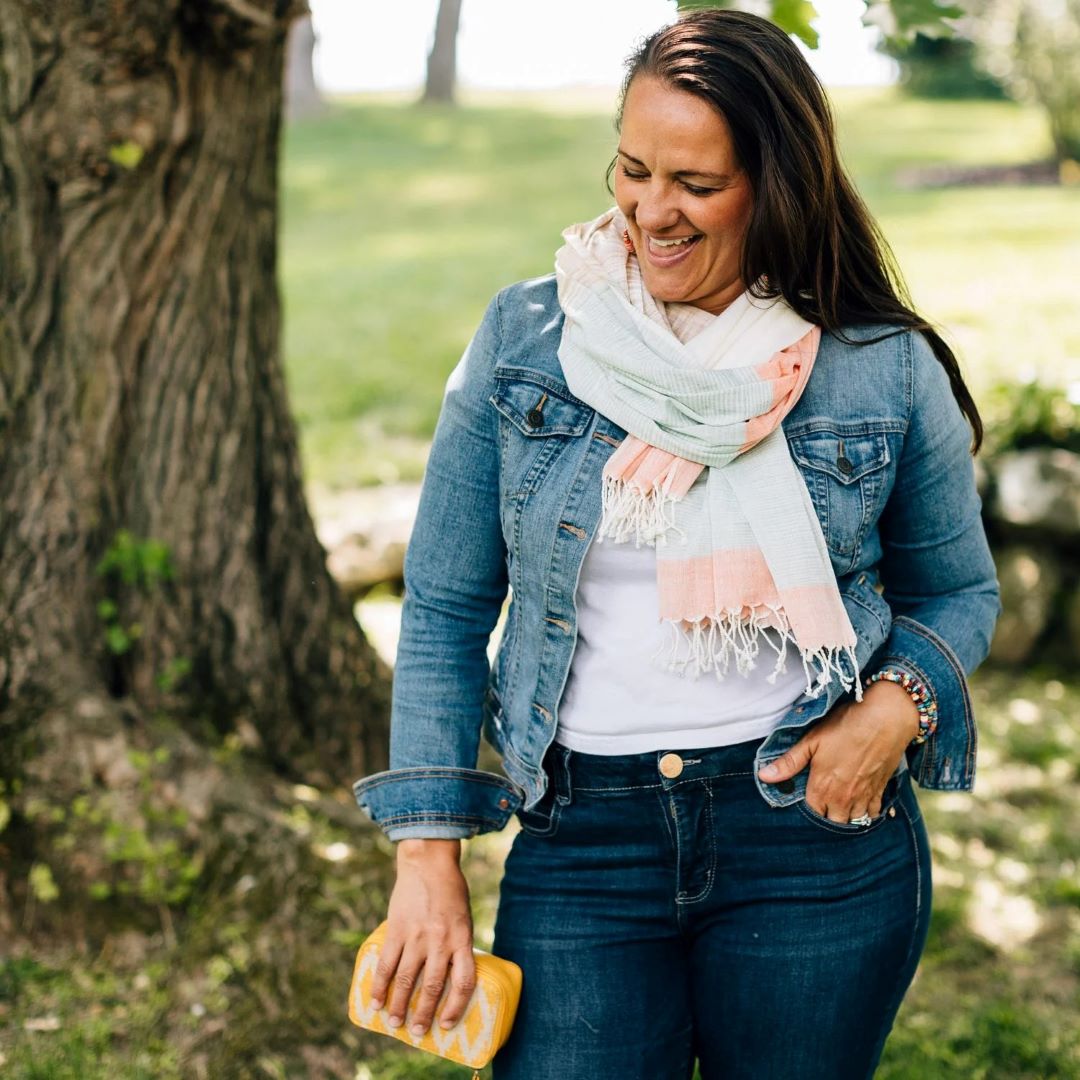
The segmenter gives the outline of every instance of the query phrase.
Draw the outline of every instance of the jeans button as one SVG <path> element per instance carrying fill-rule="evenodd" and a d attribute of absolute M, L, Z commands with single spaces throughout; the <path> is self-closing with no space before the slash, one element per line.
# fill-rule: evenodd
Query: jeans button
<path fill-rule="evenodd" d="M 673 753 L 667 753 L 660 758 L 659 767 L 660 772 L 667 778 L 674 778 L 679 776 L 683 770 L 683 761 L 679 754 Z"/>

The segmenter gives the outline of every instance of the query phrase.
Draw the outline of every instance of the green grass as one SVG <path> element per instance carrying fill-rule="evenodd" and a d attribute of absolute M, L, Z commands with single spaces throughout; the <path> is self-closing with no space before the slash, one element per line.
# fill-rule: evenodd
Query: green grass
<path fill-rule="evenodd" d="M 544 114 L 525 108 L 431 110 L 367 103 L 338 108 L 328 120 L 289 129 L 285 154 L 282 263 L 287 367 L 294 410 L 300 423 L 308 478 L 337 487 L 394 478 L 396 469 L 415 478 L 423 461 L 423 444 L 433 429 L 445 380 L 493 294 L 505 283 L 548 272 L 563 227 L 604 207 L 602 177 L 611 145 L 611 124 L 605 117 Z"/>
<path fill-rule="evenodd" d="M 385 95 L 339 102 L 327 118 L 288 128 L 284 144 L 282 265 L 287 373 L 309 484 L 338 488 L 419 476 L 447 377 L 494 292 L 512 281 L 549 272 L 563 227 L 597 214 L 611 202 L 601 181 L 615 143 L 606 92 L 576 102 L 563 95 L 475 95 L 460 109 L 419 109 Z M 1080 320 L 1075 307 L 1075 267 L 1080 259 L 1080 188 L 1016 187 L 904 190 L 895 182 L 900 170 L 925 164 L 1022 162 L 1047 156 L 1048 140 L 1040 112 L 1008 104 L 907 101 L 892 90 L 852 90 L 835 94 L 842 154 L 896 253 L 918 308 L 947 329 L 978 396 L 994 379 L 1031 374 L 1054 382 L 1080 378 Z"/>

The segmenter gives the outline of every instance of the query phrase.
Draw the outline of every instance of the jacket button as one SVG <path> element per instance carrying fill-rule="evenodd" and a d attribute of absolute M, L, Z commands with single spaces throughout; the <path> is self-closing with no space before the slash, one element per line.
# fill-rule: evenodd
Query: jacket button
<path fill-rule="evenodd" d="M 498 804 L 500 808 L 504 809 L 509 806 L 509 801 L 505 796 L 499 799 Z"/>
<path fill-rule="evenodd" d="M 529 410 L 526 416 L 526 420 L 530 427 L 539 427 L 543 424 L 544 420 L 542 411 L 538 408 L 534 408 Z"/>
<path fill-rule="evenodd" d="M 678 754 L 672 753 L 667 753 L 661 757 L 659 764 L 659 770 L 666 778 L 674 778 L 680 775 L 684 767 L 682 758 Z"/>
<path fill-rule="evenodd" d="M 851 461 L 843 455 L 837 459 L 837 467 L 842 474 L 849 475 L 853 472 L 854 467 Z"/>
<path fill-rule="evenodd" d="M 795 784 L 794 780 L 790 778 L 786 778 L 779 781 L 774 785 L 779 791 L 786 794 L 793 792 L 795 788 Z"/>

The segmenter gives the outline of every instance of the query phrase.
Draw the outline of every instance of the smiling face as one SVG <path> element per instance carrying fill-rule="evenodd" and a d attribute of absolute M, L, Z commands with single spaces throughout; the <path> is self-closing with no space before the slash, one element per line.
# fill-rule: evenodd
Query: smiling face
<path fill-rule="evenodd" d="M 616 202 L 626 219 L 636 250 L 646 289 L 658 300 L 685 302 L 716 314 L 725 309 L 746 287 L 740 278 L 740 257 L 753 203 L 748 178 L 739 166 L 728 126 L 722 115 L 702 98 L 674 88 L 651 76 L 635 76 L 625 95 L 614 189 Z"/>

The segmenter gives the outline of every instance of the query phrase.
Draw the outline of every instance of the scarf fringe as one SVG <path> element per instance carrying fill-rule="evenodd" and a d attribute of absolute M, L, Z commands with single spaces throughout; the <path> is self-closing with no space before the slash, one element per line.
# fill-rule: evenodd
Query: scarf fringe
<path fill-rule="evenodd" d="M 669 494 L 670 476 L 662 486 L 654 486 L 651 492 L 643 493 L 638 485 L 628 483 L 621 478 L 604 476 L 602 484 L 602 515 L 597 534 L 598 540 L 606 536 L 618 543 L 633 539 L 636 547 L 666 545 L 671 533 L 685 537 L 685 531 L 676 525 L 674 519 L 674 506 L 681 500 Z"/>
<path fill-rule="evenodd" d="M 678 619 L 663 620 L 671 629 L 670 641 L 660 665 L 671 671 L 696 677 L 705 671 L 713 670 L 718 681 L 724 681 L 733 660 L 738 674 L 745 676 L 755 667 L 762 640 L 777 653 L 776 663 L 766 681 L 773 685 L 779 675 L 786 672 L 788 643 L 798 646 L 783 609 L 776 606 L 760 604 L 751 608 L 748 616 L 743 614 L 746 609 L 730 609 L 715 616 L 703 616 L 694 620 Z M 817 698 L 837 676 L 844 691 L 854 690 L 855 700 L 862 701 L 862 687 L 854 645 L 838 645 L 809 650 L 798 649 L 807 682 L 804 693 Z M 765 631 L 773 628 L 781 632 L 779 645 Z M 679 658 L 680 645 L 686 643 L 689 655 Z M 654 663 L 664 650 L 663 646 L 652 657 Z"/>

